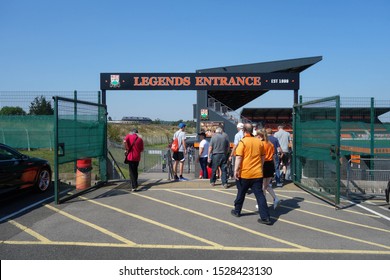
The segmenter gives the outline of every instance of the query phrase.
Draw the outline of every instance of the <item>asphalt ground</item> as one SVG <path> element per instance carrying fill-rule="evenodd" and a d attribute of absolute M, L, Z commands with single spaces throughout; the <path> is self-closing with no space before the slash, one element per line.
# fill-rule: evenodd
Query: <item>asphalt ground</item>
<path fill-rule="evenodd" d="M 165 174 L 142 174 L 140 178 L 142 184 L 137 192 L 131 192 L 127 182 L 119 182 L 87 192 L 80 196 L 59 205 L 54 205 L 52 193 L 46 193 L 46 197 L 29 195 L 23 196 L 1 204 L 0 211 L 0 259 L 5 260 L 93 260 L 97 259 L 114 260 L 194 259 L 198 260 L 213 259 L 292 259 L 296 260 L 331 259 L 359 260 L 364 259 L 390 259 L 390 211 L 384 199 L 365 201 L 355 205 L 343 200 L 344 209 L 339 209 L 291 184 L 275 189 L 276 193 L 283 201 L 275 211 L 269 202 L 270 211 L 274 224 L 270 226 L 259 224 L 255 197 L 251 194 L 247 196 L 241 218 L 230 215 L 237 189 L 232 181 L 228 189 L 223 189 L 220 182 L 212 188 L 207 180 L 193 179 L 181 182 L 172 182 L 167 180 Z M 272 202 L 271 197 L 267 193 L 267 201 Z"/>

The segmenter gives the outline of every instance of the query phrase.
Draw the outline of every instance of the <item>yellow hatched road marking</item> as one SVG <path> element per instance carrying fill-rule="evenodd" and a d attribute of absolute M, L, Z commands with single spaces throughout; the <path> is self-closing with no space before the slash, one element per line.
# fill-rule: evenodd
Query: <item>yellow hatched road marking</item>
<path fill-rule="evenodd" d="M 137 244 L 117 234 L 97 225 L 77 217 L 66 212 L 56 208 L 50 205 L 43 205 L 46 207 L 58 213 L 75 221 L 85 225 L 103 233 L 126 244 L 134 245 Z"/>
<path fill-rule="evenodd" d="M 13 225 L 25 232 L 39 240 L 39 241 L 44 242 L 50 242 L 50 240 L 42 235 L 27 227 L 13 220 L 9 220 L 8 222 Z"/>
<path fill-rule="evenodd" d="M 372 214 L 364 213 L 347 209 L 343 209 L 342 211 L 345 212 L 352 213 L 354 214 L 366 216 L 376 218 L 380 218 L 380 216 Z M 321 206 L 323 207 L 335 209 L 335 206 L 333 206 L 322 203 L 310 201 L 305 200 L 304 203 L 312 204 Z M 301 201 L 298 199 L 296 199 L 292 197 L 283 195 L 282 196 L 279 192 L 281 191 L 276 191 L 276 192 L 280 198 L 281 197 L 292 199 L 297 201 Z"/>
<path fill-rule="evenodd" d="M 291 207 L 283 205 L 278 206 L 281 207 L 282 207 L 287 209 L 296 211 L 323 218 L 335 221 L 352 225 L 370 229 L 383 232 L 390 233 L 390 230 L 379 228 L 357 223 L 339 219 L 319 214 L 304 210 Z M 231 195 L 235 195 L 221 190 L 214 190 L 214 191 L 223 193 Z M 254 200 L 256 200 L 252 198 L 248 198 L 246 199 Z"/>
<path fill-rule="evenodd" d="M 284 240 L 275 237 L 247 228 L 238 225 L 230 222 L 213 217 L 196 211 L 176 205 L 171 203 L 150 197 L 141 195 L 139 194 L 134 194 L 134 195 L 147 199 L 179 209 L 196 215 L 216 221 L 239 229 L 268 239 L 294 247 L 301 249 L 308 249 L 307 247 L 303 246 Z"/>
<path fill-rule="evenodd" d="M 297 201 L 301 201 L 298 199 L 296 199 L 290 196 L 283 195 L 280 193 L 296 193 L 309 194 L 309 193 L 304 191 L 284 190 L 274 189 L 278 196 L 296 200 Z M 343 212 L 346 212 L 355 214 L 365 216 L 376 218 L 382 218 L 379 216 L 374 214 L 364 213 L 357 211 L 346 209 L 342 209 Z M 322 203 L 311 201 L 309 201 L 305 199 L 304 202 L 310 204 L 317 205 L 328 208 L 335 209 L 335 206 L 327 205 L 326 203 Z M 186 191 L 189 189 L 172 189 L 175 190 L 182 191 Z M 217 190 L 213 189 L 212 191 L 220 191 L 222 190 Z M 230 190 L 226 190 L 223 192 L 227 192 Z M 200 190 L 205 190 L 203 189 L 197 189 Z M 162 189 L 160 190 L 164 190 L 166 189 Z"/>
<path fill-rule="evenodd" d="M 376 243 L 344 235 L 329 231 L 309 226 L 294 222 L 286 220 L 281 218 L 277 219 L 276 217 L 271 217 L 273 218 L 283 222 L 287 223 L 319 232 L 339 237 L 358 242 L 368 244 L 374 246 L 383 248 L 388 249 L 390 249 L 390 247 L 389 246 Z M 229 207 L 231 207 L 231 205 L 226 204 L 207 199 L 200 197 L 195 196 L 188 194 L 174 191 L 170 190 L 167 190 L 167 191 L 194 198 L 202 200 L 221 205 Z M 230 195 L 234 195 L 223 191 L 219 191 L 215 190 L 218 192 L 225 193 Z M 248 213 L 254 212 L 249 210 L 243 209 L 246 212 L 250 212 Z M 255 200 L 256 199 L 250 198 L 247 199 Z"/>
<path fill-rule="evenodd" d="M 223 246 L 217 243 L 200 237 L 178 229 L 158 222 L 141 216 L 133 213 L 128 212 L 119 208 L 115 207 L 95 201 L 82 196 L 80 196 L 80 198 L 91 203 L 110 209 L 123 214 L 143 221 L 152 224 L 166 229 L 177 233 L 185 236 L 191 238 L 218 248 L 223 247 Z"/>

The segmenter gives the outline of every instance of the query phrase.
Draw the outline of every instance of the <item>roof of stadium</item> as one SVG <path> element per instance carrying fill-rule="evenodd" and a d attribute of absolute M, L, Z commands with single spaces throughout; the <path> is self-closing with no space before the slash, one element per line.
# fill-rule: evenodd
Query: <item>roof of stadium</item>
<path fill-rule="evenodd" d="M 224 72 L 229 73 L 271 73 L 275 72 L 288 73 L 300 73 L 318 62 L 322 60 L 322 56 L 318 56 L 312 57 L 294 59 L 248 64 L 232 66 L 220 67 L 197 70 L 196 73 L 219 73 Z M 239 108 L 259 97 L 269 90 L 247 91 L 235 91 L 208 91 L 208 95 L 216 99 L 225 105 L 234 110 Z"/>

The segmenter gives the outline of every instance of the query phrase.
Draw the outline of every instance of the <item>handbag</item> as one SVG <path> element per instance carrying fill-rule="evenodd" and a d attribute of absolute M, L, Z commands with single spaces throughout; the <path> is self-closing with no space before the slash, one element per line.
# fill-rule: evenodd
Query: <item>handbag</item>
<path fill-rule="evenodd" d="M 132 144 L 131 144 L 128 150 L 129 151 L 125 151 L 125 156 L 124 163 L 126 164 L 130 163 L 129 162 L 127 158 L 128 155 L 136 141 L 137 141 L 138 137 L 138 135 Z"/>
<path fill-rule="evenodd" d="M 125 153 L 125 157 L 124 162 L 126 164 L 130 163 L 129 162 L 127 158 L 128 154 L 127 150 Z"/>

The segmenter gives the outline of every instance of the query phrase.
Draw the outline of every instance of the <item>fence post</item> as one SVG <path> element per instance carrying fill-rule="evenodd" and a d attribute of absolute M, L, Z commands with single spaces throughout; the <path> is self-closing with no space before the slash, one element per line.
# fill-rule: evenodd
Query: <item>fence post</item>
<path fill-rule="evenodd" d="M 54 196 L 55 204 L 59 205 L 59 170 L 58 149 L 58 144 L 59 146 L 58 139 L 58 98 L 55 96 L 53 97 L 54 101 L 54 117 L 55 115 L 54 124 Z"/>
<path fill-rule="evenodd" d="M 27 142 L 28 150 L 28 151 L 32 150 L 30 148 L 30 141 L 29 136 L 28 129 L 25 129 L 26 133 Z"/>
<path fill-rule="evenodd" d="M 374 99 L 372 96 L 371 101 L 370 120 L 370 152 L 371 158 L 374 158 L 375 140 L 375 116 Z M 370 168 L 372 171 L 375 167 L 375 163 L 374 161 L 370 161 Z"/>
<path fill-rule="evenodd" d="M 341 167 L 340 160 L 340 154 L 341 138 L 340 140 L 341 132 L 341 128 L 340 107 L 340 96 L 336 96 L 336 128 L 336 162 L 335 160 L 336 168 L 337 185 L 336 192 L 336 200 L 335 202 L 336 206 L 341 203 L 340 202 L 340 194 L 341 180 L 340 176 L 341 172 L 340 171 Z"/>

